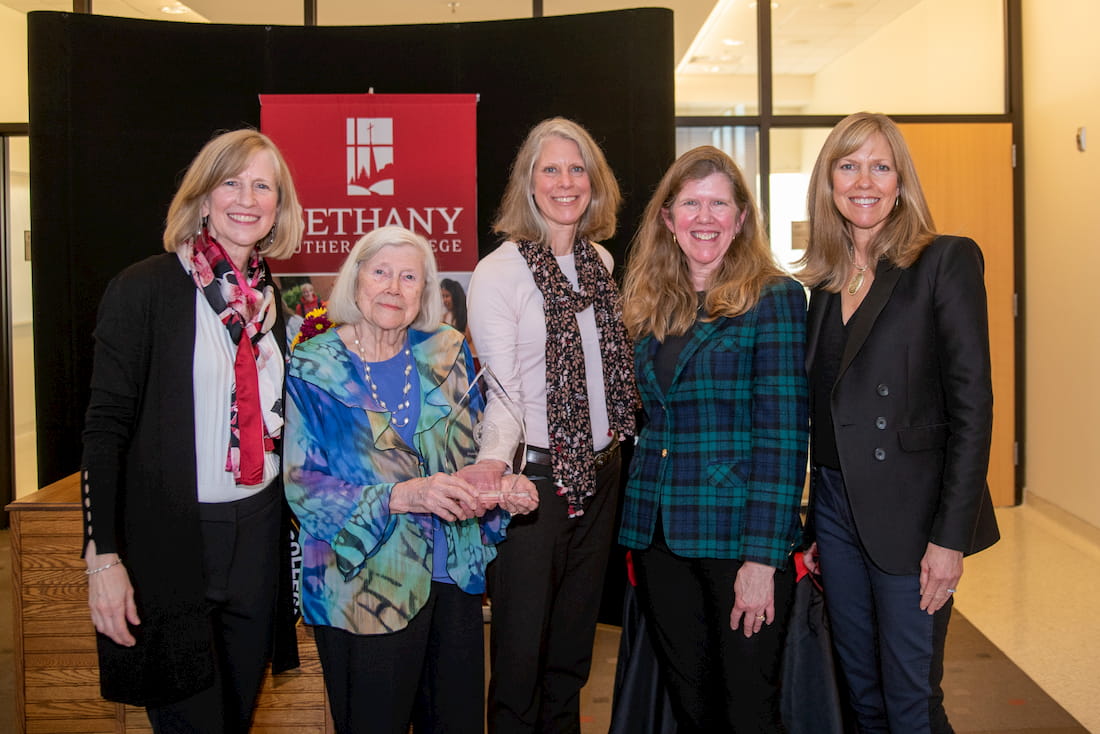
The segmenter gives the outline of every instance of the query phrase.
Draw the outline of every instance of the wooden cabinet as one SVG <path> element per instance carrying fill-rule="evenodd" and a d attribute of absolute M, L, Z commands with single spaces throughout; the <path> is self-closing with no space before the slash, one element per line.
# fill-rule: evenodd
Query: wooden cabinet
<path fill-rule="evenodd" d="M 108 702 L 100 697 L 94 633 L 87 605 L 85 565 L 79 554 L 82 537 L 79 476 L 75 474 L 10 504 L 12 571 L 16 732 L 23 734 L 116 734 L 151 731 L 144 709 Z M 289 673 L 265 678 L 254 720 L 252 734 L 331 734 L 332 730 L 321 671 L 311 629 L 303 625 L 297 629 L 302 667 Z"/>

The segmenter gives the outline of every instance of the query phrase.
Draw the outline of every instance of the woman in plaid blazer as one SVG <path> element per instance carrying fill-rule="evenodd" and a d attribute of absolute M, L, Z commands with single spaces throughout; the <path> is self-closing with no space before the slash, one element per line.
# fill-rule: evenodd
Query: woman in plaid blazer
<path fill-rule="evenodd" d="M 775 264 L 744 175 L 727 155 L 709 145 L 685 153 L 666 173 L 649 204 L 634 245 L 624 290 L 624 319 L 635 341 L 635 366 L 646 419 L 634 453 L 623 508 L 620 542 L 633 550 L 640 602 L 654 633 L 655 646 L 681 732 L 782 732 L 778 704 L 778 661 L 794 583 L 790 555 L 800 538 L 799 507 L 806 473 L 808 414 L 804 366 L 805 292 Z"/>

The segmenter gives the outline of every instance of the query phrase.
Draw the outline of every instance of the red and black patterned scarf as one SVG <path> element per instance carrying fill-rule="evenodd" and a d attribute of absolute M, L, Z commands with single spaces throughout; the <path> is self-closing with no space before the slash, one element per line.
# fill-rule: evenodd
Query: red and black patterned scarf
<path fill-rule="evenodd" d="M 234 364 L 234 386 L 230 399 L 230 433 L 225 470 L 232 471 L 237 483 L 248 486 L 259 484 L 263 480 L 264 453 L 274 449 L 273 436 L 278 436 L 282 426 L 282 406 L 276 366 L 272 360 L 281 359 L 278 349 L 262 339 L 275 322 L 274 290 L 268 270 L 257 251 L 252 251 L 245 273 L 241 272 L 226 254 L 223 248 L 205 229 L 179 248 L 180 259 L 237 346 Z"/>
<path fill-rule="evenodd" d="M 553 472 L 558 484 L 558 494 L 567 498 L 569 517 L 582 516 L 584 501 L 594 494 L 596 474 L 584 357 L 577 314 L 593 305 L 600 342 L 606 405 L 612 435 L 633 434 L 635 427 L 635 412 L 639 403 L 635 383 L 631 344 L 622 320 L 620 297 L 615 283 L 592 244 L 585 239 L 578 239 L 573 249 L 579 287 L 576 291 L 562 272 L 549 246 L 520 240 L 516 245 L 532 272 L 536 284 L 543 296 L 547 336 L 546 359 L 547 413 Z"/>

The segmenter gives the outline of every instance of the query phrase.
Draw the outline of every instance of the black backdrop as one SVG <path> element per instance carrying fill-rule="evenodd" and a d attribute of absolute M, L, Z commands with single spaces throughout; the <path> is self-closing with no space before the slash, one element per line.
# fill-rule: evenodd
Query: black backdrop
<path fill-rule="evenodd" d="M 583 15 L 461 24 L 373 27 L 301 27 L 183 24 L 53 12 L 28 14 L 32 255 L 39 480 L 46 485 L 79 468 L 83 414 L 88 397 L 96 307 L 108 280 L 125 266 L 160 250 L 166 208 L 190 159 L 215 131 L 260 124 L 260 93 L 478 93 L 478 224 L 481 255 L 496 246 L 490 227 L 514 152 L 533 123 L 558 114 L 583 123 L 603 147 L 625 193 L 618 234 L 608 244 L 621 267 L 625 249 L 653 187 L 674 156 L 672 11 L 650 8 Z"/>

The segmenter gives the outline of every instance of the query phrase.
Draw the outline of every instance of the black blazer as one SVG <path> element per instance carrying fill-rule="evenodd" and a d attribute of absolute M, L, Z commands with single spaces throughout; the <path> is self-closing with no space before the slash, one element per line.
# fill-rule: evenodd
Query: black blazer
<path fill-rule="evenodd" d="M 977 244 L 965 237 L 939 236 L 907 270 L 880 262 L 871 288 L 853 319 L 830 400 L 837 448 L 858 534 L 870 559 L 887 573 L 916 574 L 928 541 L 969 554 L 991 546 L 999 537 L 986 479 L 992 429 L 992 393 L 983 258 Z M 807 331 L 807 369 L 812 376 L 828 293 L 817 289 L 811 294 Z"/>

